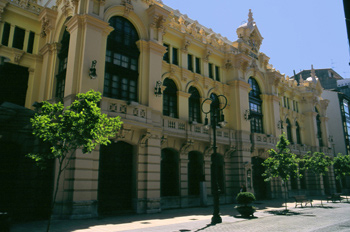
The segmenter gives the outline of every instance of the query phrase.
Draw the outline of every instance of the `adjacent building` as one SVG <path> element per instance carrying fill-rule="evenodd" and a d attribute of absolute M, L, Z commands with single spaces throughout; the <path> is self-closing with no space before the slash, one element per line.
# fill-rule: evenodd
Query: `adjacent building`
<path fill-rule="evenodd" d="M 58 0 L 54 2 L 0 0 L 1 72 L 0 103 L 9 102 L 34 110 L 33 103 L 44 101 L 60 101 L 69 106 L 77 93 L 94 89 L 104 94 L 100 105 L 102 111 L 111 117 L 120 116 L 124 122 L 123 127 L 110 146 L 100 147 L 89 155 L 78 151 L 60 183 L 58 200 L 55 215 L 63 217 L 79 218 L 124 212 L 148 213 L 159 212 L 163 209 L 208 205 L 212 204 L 212 186 L 217 183 L 221 189 L 220 203 L 232 203 L 242 183 L 260 199 L 281 197 L 284 193 L 279 179 L 266 183 L 261 175 L 265 170 L 261 164 L 268 156 L 268 150 L 274 148 L 282 131 L 287 134 L 293 152 L 300 156 L 309 151 L 321 151 L 332 157 L 332 145 L 328 139 L 327 109 L 329 101 L 322 98 L 323 89 L 314 74 L 310 81 L 297 82 L 274 69 L 269 62 L 269 57 L 260 51 L 263 38 L 250 10 L 248 16 L 248 22 L 237 28 L 238 39 L 233 42 L 185 15 L 155 0 L 92 0 L 80 1 Z M 289 186 L 291 194 L 322 194 L 336 191 L 333 171 L 324 177 L 318 177 L 310 173 L 304 173 L 304 179 L 291 179 Z M 216 115 L 225 115 L 226 127 L 217 126 L 216 142 L 219 155 L 218 180 L 214 182 L 212 173 L 213 136 L 212 129 L 205 128 L 205 122 L 213 116 L 207 113 L 213 106 L 227 106 Z M 20 146 L 22 142 L 11 136 L 0 136 L 0 141 L 4 144 L 9 141 Z M 2 156 L 10 155 L 9 151 Z"/>

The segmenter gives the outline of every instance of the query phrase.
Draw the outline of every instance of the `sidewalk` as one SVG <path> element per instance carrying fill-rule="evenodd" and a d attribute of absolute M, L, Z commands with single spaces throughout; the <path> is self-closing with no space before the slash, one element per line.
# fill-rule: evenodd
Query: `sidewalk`
<path fill-rule="evenodd" d="M 165 210 L 157 214 L 142 214 L 107 217 L 95 219 L 73 220 L 56 220 L 52 221 L 51 232 L 66 232 L 70 231 L 81 232 L 110 232 L 123 231 L 134 232 L 138 231 L 142 232 L 149 231 L 164 231 L 164 225 L 168 230 L 166 231 L 196 231 L 203 230 L 210 225 L 212 215 L 213 207 L 210 206 L 205 208 L 192 208 Z M 258 201 L 254 204 L 258 209 L 254 216 L 257 218 L 272 216 L 268 211 L 284 210 L 283 200 L 279 199 L 277 200 L 272 200 Z M 47 221 L 34 221 L 36 222 L 21 223 L 12 225 L 11 232 L 33 232 L 46 231 Z M 231 223 L 251 219 L 240 218 L 238 213 L 234 208 L 234 204 L 229 205 L 220 205 L 220 212 L 222 219 L 222 223 Z M 287 207 L 290 208 L 294 208 L 295 204 L 290 198 Z M 314 200 L 313 205 L 320 205 L 322 201 Z"/>

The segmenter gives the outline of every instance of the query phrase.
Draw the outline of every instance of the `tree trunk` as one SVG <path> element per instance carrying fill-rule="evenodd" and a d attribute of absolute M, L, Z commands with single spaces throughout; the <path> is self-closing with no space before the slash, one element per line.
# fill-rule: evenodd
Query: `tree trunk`
<path fill-rule="evenodd" d="M 47 230 L 45 231 L 49 232 L 50 230 L 52 214 L 54 209 L 57 195 L 58 191 L 59 183 L 61 174 L 63 170 L 60 168 L 62 168 L 62 164 L 63 160 L 62 163 L 60 160 L 59 165 L 59 169 L 58 174 L 56 180 L 56 184 L 53 198 L 53 202 L 52 202 L 49 214 L 48 224 L 47 225 Z"/>
<path fill-rule="evenodd" d="M 288 210 L 287 207 L 287 196 L 288 192 L 287 185 L 287 181 L 284 181 L 285 193 L 285 210 L 287 211 Z"/>

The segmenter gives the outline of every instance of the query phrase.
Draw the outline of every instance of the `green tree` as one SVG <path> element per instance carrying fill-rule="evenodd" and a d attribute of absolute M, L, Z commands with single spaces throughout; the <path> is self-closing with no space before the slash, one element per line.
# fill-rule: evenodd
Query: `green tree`
<path fill-rule="evenodd" d="M 333 164 L 336 177 L 337 180 L 341 180 L 341 178 L 347 175 L 350 175 L 350 156 L 348 155 L 342 155 L 340 152 L 334 159 L 334 164 Z M 341 181 L 340 182 L 341 184 Z"/>
<path fill-rule="evenodd" d="M 324 175 L 329 172 L 329 167 L 333 164 L 332 159 L 328 156 L 321 152 L 314 152 L 311 156 L 311 152 L 309 151 L 303 158 L 302 162 L 304 162 L 304 169 L 308 170 L 316 174 L 325 176 Z"/>
<path fill-rule="evenodd" d="M 46 142 L 50 145 L 50 153 L 38 154 L 28 154 L 29 157 L 35 160 L 38 166 L 44 169 L 48 160 L 53 159 L 57 159 L 58 163 L 58 169 L 56 183 L 47 227 L 47 231 L 50 231 L 51 217 L 55 204 L 60 178 L 63 171 L 67 168 L 77 149 L 82 149 L 82 153 L 90 153 L 99 144 L 106 145 L 110 142 L 109 138 L 114 137 L 120 128 L 122 123 L 119 117 L 108 118 L 106 114 L 102 114 L 98 104 L 101 98 L 101 93 L 91 90 L 86 93 L 77 94 L 76 99 L 70 106 L 66 107 L 60 102 L 52 104 L 48 102 L 43 102 L 42 106 L 31 120 L 34 135 Z"/>
<path fill-rule="evenodd" d="M 303 163 L 303 169 L 308 170 L 315 174 L 317 179 L 320 175 L 324 176 L 328 173 L 329 169 L 329 167 L 333 165 L 333 163 L 332 159 L 328 156 L 321 152 L 314 152 L 311 156 L 311 152 L 309 151 L 303 158 L 301 162 Z M 321 205 L 323 206 L 322 199 L 321 201 Z"/>
<path fill-rule="evenodd" d="M 291 153 L 290 149 L 288 147 L 289 143 L 284 132 L 280 137 L 280 139 L 276 146 L 277 150 L 276 152 L 274 149 L 269 150 L 269 157 L 261 164 L 265 167 L 265 171 L 262 175 L 265 177 L 265 181 L 270 181 L 272 178 L 279 177 L 283 180 L 285 191 L 285 208 L 287 211 L 287 193 L 288 189 L 287 187 L 287 183 L 292 176 L 299 177 L 301 176 L 298 171 L 299 171 L 299 165 L 298 167 L 299 159 L 295 154 Z"/>

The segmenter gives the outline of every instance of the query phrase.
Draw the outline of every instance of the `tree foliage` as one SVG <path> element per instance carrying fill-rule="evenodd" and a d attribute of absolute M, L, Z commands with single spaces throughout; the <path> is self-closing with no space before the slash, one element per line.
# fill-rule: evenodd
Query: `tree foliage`
<path fill-rule="evenodd" d="M 265 160 L 262 164 L 265 168 L 265 172 L 262 174 L 265 178 L 266 176 L 265 181 L 269 181 L 273 178 L 279 177 L 283 180 L 284 184 L 285 192 L 285 208 L 287 211 L 287 181 L 292 177 L 302 177 L 299 173 L 299 163 L 300 159 L 294 154 L 289 150 L 288 145 L 290 144 L 286 137 L 284 132 L 280 137 L 280 139 L 276 146 L 277 151 L 273 149 L 269 150 L 269 155 L 270 157 Z"/>
<path fill-rule="evenodd" d="M 345 155 L 339 154 L 334 158 L 334 169 L 336 176 L 336 177 L 338 180 L 342 178 L 341 177 L 348 175 L 350 175 L 350 157 L 349 155 Z"/>
<path fill-rule="evenodd" d="M 29 154 L 40 166 L 44 167 L 45 160 L 57 158 L 60 160 L 66 158 L 66 155 L 79 148 L 85 153 L 91 152 L 98 144 L 106 145 L 110 143 L 109 138 L 114 137 L 120 128 L 122 123 L 119 117 L 112 118 L 108 118 L 106 114 L 101 114 L 101 110 L 97 105 L 101 98 L 101 93 L 91 90 L 86 93 L 77 94 L 76 99 L 69 107 L 66 107 L 60 102 L 52 104 L 48 102 L 44 102 L 40 110 L 31 120 L 33 130 L 33 134 L 40 138 L 44 141 L 49 143 L 51 147 L 51 153 L 41 154 Z"/>
<path fill-rule="evenodd" d="M 106 114 L 102 114 L 98 104 L 101 99 L 101 93 L 91 90 L 86 93 L 77 94 L 76 98 L 70 106 L 66 107 L 60 102 L 52 104 L 48 102 L 43 102 L 41 107 L 31 120 L 33 130 L 33 134 L 49 144 L 51 153 L 28 154 L 29 157 L 35 160 L 38 166 L 45 168 L 48 160 L 53 159 L 58 159 L 58 166 L 56 184 L 47 229 L 50 231 L 51 215 L 54 208 L 61 174 L 66 169 L 77 149 L 81 149 L 83 153 L 87 153 L 93 151 L 98 144 L 107 145 L 110 143 L 109 137 L 115 137 L 122 123 L 119 117 L 109 118 Z"/>
<path fill-rule="evenodd" d="M 285 182 L 289 180 L 292 176 L 299 177 L 298 171 L 298 167 L 299 159 L 295 154 L 291 153 L 290 149 L 288 148 L 289 142 L 286 137 L 284 133 L 280 137 L 280 139 L 276 146 L 277 150 L 272 149 L 268 151 L 270 157 L 265 160 L 262 165 L 265 167 L 265 171 L 262 176 L 266 177 L 264 181 L 269 181 L 275 177 L 279 177 Z"/>
<path fill-rule="evenodd" d="M 332 159 L 328 156 L 321 152 L 314 152 L 311 156 L 311 152 L 308 152 L 307 155 L 304 156 L 303 161 L 304 165 L 304 169 L 308 170 L 316 174 L 319 174 L 324 176 L 329 171 L 329 167 L 332 166 L 333 163 Z"/>

